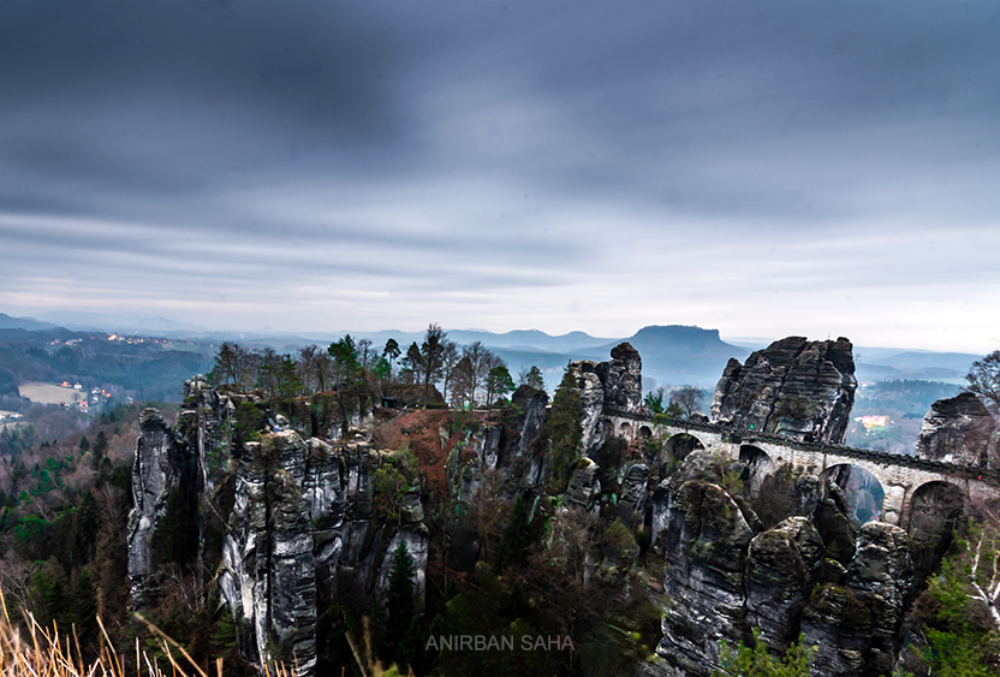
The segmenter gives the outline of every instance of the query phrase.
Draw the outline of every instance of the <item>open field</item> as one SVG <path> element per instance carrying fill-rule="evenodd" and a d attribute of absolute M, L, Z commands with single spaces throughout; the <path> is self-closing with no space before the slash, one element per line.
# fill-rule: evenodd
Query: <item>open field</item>
<path fill-rule="evenodd" d="M 29 382 L 18 386 L 20 395 L 34 402 L 49 404 L 71 403 L 86 400 L 86 393 L 57 385 L 38 382 Z"/>

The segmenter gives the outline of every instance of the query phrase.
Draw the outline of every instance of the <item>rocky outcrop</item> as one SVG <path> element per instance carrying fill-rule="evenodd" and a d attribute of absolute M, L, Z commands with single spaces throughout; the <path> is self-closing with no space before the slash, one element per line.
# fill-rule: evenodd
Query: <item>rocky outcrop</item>
<path fill-rule="evenodd" d="M 693 452 L 686 456 L 679 467 L 668 477 L 660 482 L 653 494 L 651 504 L 652 543 L 658 552 L 663 552 L 667 545 L 667 538 L 677 497 L 682 487 L 690 481 L 698 481 L 716 484 L 721 480 L 718 459 L 712 454 L 703 450 Z"/>
<path fill-rule="evenodd" d="M 996 429 L 996 422 L 978 397 L 972 393 L 964 392 L 955 397 L 934 402 L 925 417 L 917 445 L 917 453 L 921 458 L 978 467 L 985 466 L 988 460 L 990 441 Z"/>
<path fill-rule="evenodd" d="M 531 445 L 537 441 L 542 433 L 546 418 L 546 408 L 548 404 L 548 396 L 544 390 L 536 389 L 526 385 L 520 385 L 510 399 L 523 417 L 516 439 L 512 441 L 511 446 L 514 450 L 514 458 L 520 458 L 528 454 Z"/>
<path fill-rule="evenodd" d="M 163 557 L 163 537 L 157 538 L 157 529 L 166 518 L 169 506 L 172 512 L 171 519 L 188 522 L 194 509 L 195 457 L 188 448 L 178 444 L 173 431 L 157 409 L 147 408 L 142 411 L 139 418 L 140 432 L 132 470 L 132 490 L 134 507 L 129 517 L 128 534 L 128 570 L 134 609 L 139 610 L 155 602 L 159 594 L 159 575 Z"/>
<path fill-rule="evenodd" d="M 179 415 L 178 428 L 188 448 L 193 450 L 198 463 L 198 490 L 211 494 L 216 488 L 217 481 L 226 470 L 225 466 L 232 454 L 232 420 L 235 413 L 235 405 L 229 397 L 219 394 L 201 374 L 184 383 L 184 394 L 183 407 Z"/>
<path fill-rule="evenodd" d="M 159 594 L 159 578 L 164 569 L 163 542 L 178 530 L 175 520 L 183 520 L 184 532 L 192 537 L 191 561 L 200 573 L 205 558 L 220 557 L 219 588 L 237 623 L 240 649 L 246 659 L 256 663 L 274 657 L 295 663 L 298 675 L 314 675 L 317 658 L 317 617 L 334 601 L 362 609 L 371 599 L 385 596 L 393 549 L 404 541 L 416 565 L 415 602 L 422 609 L 428 542 L 418 485 L 375 499 L 375 474 L 384 466 L 395 472 L 391 454 L 374 451 L 363 437 L 333 446 L 319 439 L 303 440 L 284 417 L 257 411 L 273 433 L 246 431 L 253 440 L 233 449 L 235 400 L 254 403 L 246 394 L 220 395 L 199 377 L 185 384 L 185 405 L 174 431 L 156 410 L 143 411 L 133 476 L 135 508 L 129 520 L 129 570 L 135 608 L 154 604 Z M 220 553 L 207 554 L 202 526 L 210 518 L 226 521 Z M 495 467 L 499 450 L 492 448 L 482 450 Z M 229 497 L 221 515 L 219 498 L 224 494 Z"/>
<path fill-rule="evenodd" d="M 566 493 L 566 501 L 568 505 L 586 512 L 594 512 L 599 506 L 599 499 L 601 494 L 600 467 L 588 458 L 583 457 L 576 462 Z"/>
<path fill-rule="evenodd" d="M 855 551 L 857 535 L 860 525 L 851 508 L 848 497 L 840 485 L 830 478 L 822 485 L 814 516 L 815 523 L 824 543 L 827 557 L 845 565 L 849 562 Z"/>
<path fill-rule="evenodd" d="M 791 437 L 799 440 L 843 443 L 846 433 L 857 384 L 855 377 L 851 343 L 846 339 L 810 342 L 801 337 L 790 337 L 773 343 L 766 349 L 754 352 L 742 366 L 734 359 L 730 360 L 717 386 L 712 405 L 712 419 L 742 428 Z"/>
<path fill-rule="evenodd" d="M 869 672 L 877 674 L 889 674 L 892 670 L 894 661 L 900 647 L 899 631 L 902 626 L 905 609 L 913 589 L 913 570 L 907 533 L 898 527 L 881 522 L 869 522 L 861 528 L 855 555 L 848 567 L 847 586 L 871 612 L 871 642 L 866 662 Z"/>
<path fill-rule="evenodd" d="M 812 662 L 812 673 L 828 677 L 845 677 L 862 675 L 865 667 L 872 624 L 872 614 L 852 590 L 836 583 L 825 582 L 813 588 L 809 602 L 802 615 L 801 628 L 805 644 L 819 648 Z"/>
<path fill-rule="evenodd" d="M 319 598 L 363 605 L 373 594 L 380 598 L 387 590 L 392 552 L 404 541 L 416 565 L 415 593 L 418 608 L 422 606 L 428 546 L 419 491 L 406 491 L 392 498 L 396 529 L 388 527 L 375 511 L 374 474 L 385 461 L 384 454 L 372 450 L 364 440 L 333 447 L 320 440 L 303 441 L 297 433 L 287 429 L 245 446 L 237 474 L 236 497 L 224 550 L 224 566 L 219 584 L 234 616 L 243 620 L 245 637 L 241 643 L 246 659 L 256 661 L 295 655 L 300 674 L 311 674 L 315 666 L 317 602 Z"/>
<path fill-rule="evenodd" d="M 910 502 L 910 506 L 907 532 L 911 540 L 911 555 L 915 571 L 916 585 L 920 586 L 927 575 L 936 570 L 952 541 L 954 532 L 960 525 L 965 503 L 962 489 L 959 485 L 942 482 L 931 482 L 919 488 L 914 494 Z"/>
<path fill-rule="evenodd" d="M 252 633 L 252 641 L 240 642 L 245 655 L 249 660 L 295 659 L 301 674 L 311 674 L 316 662 L 316 568 L 313 555 L 314 542 L 307 498 L 302 491 L 306 474 L 307 446 L 295 431 L 283 431 L 245 446 L 237 475 L 236 498 L 224 551 L 224 571 L 221 582 L 223 594 L 235 614 Z"/>
<path fill-rule="evenodd" d="M 676 675 L 704 676 L 719 668 L 719 643 L 724 639 L 735 643 L 743 638 L 738 622 L 744 613 L 745 591 L 744 557 L 753 534 L 737 505 L 722 488 L 705 482 L 693 481 L 684 484 L 675 497 L 666 537 L 666 569 L 665 588 L 670 601 L 662 621 L 663 638 L 655 650 Z"/>
<path fill-rule="evenodd" d="M 611 352 L 611 360 L 597 364 L 596 370 L 604 389 L 604 401 L 606 406 L 631 412 L 639 409 L 642 404 L 642 364 L 640 355 L 628 342 L 617 345 Z"/>
<path fill-rule="evenodd" d="M 581 450 L 584 454 L 592 457 L 593 452 L 604 442 L 604 435 L 603 424 L 601 419 L 604 407 L 604 387 L 597 372 L 598 363 L 591 360 L 582 360 L 570 364 L 568 369 L 573 376 L 580 394 L 581 402 Z"/>
<path fill-rule="evenodd" d="M 771 650 L 784 651 L 792 641 L 797 639 L 799 618 L 813 586 L 822 576 L 824 544 L 812 523 L 804 517 L 791 517 L 772 529 L 757 535 L 750 543 L 746 565 L 746 602 L 750 624 L 761 629 L 761 638 Z"/>
<path fill-rule="evenodd" d="M 632 412 L 640 409 L 642 402 L 642 392 L 641 359 L 637 351 L 628 343 L 622 343 L 611 350 L 611 361 L 597 363 L 592 360 L 583 360 L 571 363 L 567 368 L 575 380 L 580 393 L 582 406 L 581 419 L 582 434 L 581 449 L 584 454 L 597 461 L 599 449 L 614 431 L 605 430 L 602 418 L 605 407 L 620 409 Z"/>
<path fill-rule="evenodd" d="M 898 647 L 904 612 L 912 590 L 913 573 L 907 536 L 904 531 L 894 526 L 878 522 L 869 522 L 862 527 L 855 556 L 847 568 L 846 580 L 842 582 L 825 582 L 815 587 L 803 615 L 802 628 L 806 643 L 819 648 L 813 664 L 813 673 L 838 677 L 852 677 L 871 674 L 890 674 Z"/>
<path fill-rule="evenodd" d="M 645 513 L 647 498 L 649 494 L 648 481 L 650 471 L 647 465 L 637 463 L 628 467 L 624 474 L 624 478 L 621 484 L 621 492 L 618 500 L 619 514 L 629 525 L 636 526 L 642 524 Z"/>

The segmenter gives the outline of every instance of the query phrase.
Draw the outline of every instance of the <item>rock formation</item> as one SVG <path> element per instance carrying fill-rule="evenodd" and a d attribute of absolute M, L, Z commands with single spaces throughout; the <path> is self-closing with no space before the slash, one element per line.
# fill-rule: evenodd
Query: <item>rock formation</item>
<path fill-rule="evenodd" d="M 178 445 L 172 430 L 158 410 L 149 408 L 142 411 L 139 418 L 140 430 L 132 471 L 132 488 L 134 508 L 129 518 L 128 535 L 129 554 L 128 568 L 134 608 L 141 609 L 155 602 L 158 594 L 158 575 L 163 556 L 161 539 L 156 539 L 157 529 L 166 517 L 168 509 L 188 513 L 193 510 L 195 465 L 194 457 L 186 447 Z M 173 515 L 173 519 L 180 519 L 180 515 Z"/>
<path fill-rule="evenodd" d="M 219 467 L 236 462 L 232 503 L 222 547 L 219 583 L 223 599 L 238 622 L 239 644 L 244 657 L 254 662 L 271 658 L 294 659 L 299 675 L 312 675 L 316 666 L 318 604 L 320 599 L 364 602 L 385 592 L 393 549 L 404 540 L 415 563 L 417 608 L 421 608 L 428 549 L 419 490 L 408 490 L 392 498 L 396 514 L 391 523 L 377 512 L 374 497 L 374 474 L 386 461 L 386 454 L 374 451 L 364 440 L 332 446 L 319 439 L 305 440 L 278 415 L 268 427 L 274 430 L 230 453 L 226 421 L 234 409 L 229 399 L 194 380 L 186 403 L 193 406 L 180 414 L 179 432 L 172 430 L 156 410 L 144 410 L 133 475 L 135 505 L 129 527 L 129 571 L 135 608 L 144 608 L 157 600 L 162 561 L 158 528 L 177 505 L 189 512 L 190 523 L 201 525 L 206 510 L 215 510 L 212 492 Z M 205 554 L 199 525 L 199 558 Z"/>
<path fill-rule="evenodd" d="M 738 493 L 730 494 L 718 484 L 741 470 L 739 462 L 726 464 L 704 450 L 691 453 L 672 474 L 658 485 L 651 503 L 653 549 L 666 558 L 665 589 L 669 600 L 663 619 L 663 637 L 657 651 L 670 677 L 706 675 L 718 667 L 719 641 L 748 640 L 751 626 L 761 629 L 761 639 L 773 651 L 781 653 L 803 631 L 807 645 L 820 645 L 813 674 L 848 676 L 888 673 L 901 641 L 901 622 L 913 588 L 914 572 L 907 535 L 897 527 L 874 521 L 860 527 L 851 514 L 847 494 L 829 477 L 816 497 L 814 475 L 802 478 L 812 499 L 793 502 L 807 514 L 786 519 L 767 531 Z M 798 482 L 790 480 L 788 485 L 797 492 Z"/>
<path fill-rule="evenodd" d="M 598 501 L 601 494 L 600 467 L 587 457 L 582 457 L 577 463 L 572 473 L 570 481 L 566 491 L 566 499 L 568 504 L 586 512 L 592 512 L 599 506 Z"/>
<path fill-rule="evenodd" d="M 843 443 L 846 433 L 857 384 L 855 377 L 851 342 L 845 339 L 810 342 L 801 337 L 791 337 L 772 343 L 768 348 L 752 353 L 743 366 L 735 359 L 730 360 L 717 386 L 711 409 L 713 421 L 729 423 L 737 427 L 778 435 L 787 435 L 798 440 Z"/>
<path fill-rule="evenodd" d="M 666 537 L 666 577 L 664 586 L 670 601 L 662 621 L 663 638 L 657 648 L 657 653 L 677 673 L 694 677 L 708 675 L 714 669 L 719 669 L 719 642 L 724 639 L 734 643 L 742 638 L 737 621 L 744 614 L 745 592 L 744 556 L 753 534 L 736 504 L 724 490 L 714 484 L 692 481 L 684 484 L 675 497 Z"/>
<path fill-rule="evenodd" d="M 598 364 L 596 370 L 604 389 L 604 402 L 606 406 L 631 412 L 639 409 L 642 403 L 642 364 L 640 355 L 629 343 L 625 342 L 612 349 L 611 354 L 612 360 Z"/>
<path fill-rule="evenodd" d="M 917 453 L 921 458 L 978 467 L 986 466 L 991 438 L 996 429 L 996 421 L 974 393 L 964 392 L 954 397 L 934 402 L 925 417 L 917 445 Z"/>
<path fill-rule="evenodd" d="M 488 501 L 521 499 L 527 508 L 570 530 L 548 541 L 579 549 L 596 548 L 580 556 L 582 580 L 606 580 L 611 569 L 628 580 L 621 594 L 640 586 L 629 569 L 640 556 L 664 557 L 662 638 L 656 650 L 661 665 L 646 665 L 648 674 L 703 677 L 719 667 L 720 641 L 748 640 L 754 626 L 772 652 L 781 652 L 803 631 L 809 644 L 821 644 L 814 674 L 851 676 L 884 673 L 898 649 L 901 619 L 912 592 L 914 571 L 906 533 L 880 523 L 858 524 L 843 488 L 851 470 L 838 465 L 821 477 L 781 472 L 762 448 L 725 439 L 702 448 L 692 436 L 678 433 L 670 444 L 649 431 L 632 439 L 633 427 L 610 428 L 607 409 L 636 411 L 640 403 L 641 361 L 629 344 L 621 344 L 608 362 L 580 361 L 569 366 L 581 394 L 583 439 L 565 491 L 552 496 L 545 393 L 524 386 L 513 393 L 513 405 L 494 417 L 431 411 L 411 412 L 377 432 L 352 431 L 342 439 L 311 437 L 302 431 L 327 429 L 302 420 L 289 421 L 249 395 L 218 393 L 200 378 L 185 384 L 185 405 L 174 430 L 153 409 L 143 412 L 134 476 L 136 510 L 131 519 L 129 568 L 136 607 L 157 600 L 158 530 L 169 511 L 179 505 L 195 515 L 200 541 L 211 541 L 213 512 L 218 509 L 220 552 L 217 557 L 202 544 L 198 555 L 216 571 L 223 600 L 237 622 L 240 650 L 249 661 L 295 657 L 299 677 L 313 676 L 322 665 L 325 636 L 317 634 L 317 625 L 341 623 L 327 613 L 334 605 L 366 611 L 387 589 L 393 551 L 404 542 L 415 563 L 415 607 L 422 608 L 430 552 L 437 567 L 457 569 L 458 581 L 487 564 L 480 554 L 496 544 L 457 517 L 488 507 Z M 847 340 L 809 343 L 792 337 L 752 355 L 745 366 L 731 361 L 717 391 L 712 413 L 717 420 L 802 439 L 840 441 L 854 394 L 853 364 Z M 927 547 L 939 551 L 945 524 L 932 521 L 935 505 L 956 506 L 948 490 L 927 489 L 914 495 L 911 535 L 927 532 Z M 262 425 L 249 427 L 236 416 L 260 417 Z M 580 528 L 591 530 L 596 546 L 578 537 Z M 431 545 L 429 527 L 448 535 Z M 782 504 L 766 515 L 762 501 Z"/>
<path fill-rule="evenodd" d="M 591 360 L 582 360 L 570 364 L 568 368 L 575 379 L 580 394 L 582 407 L 581 418 L 581 426 L 582 430 L 581 447 L 584 454 L 589 455 L 599 447 L 604 441 L 604 434 L 602 417 L 604 406 L 604 387 L 597 372 L 598 363 Z"/>
<path fill-rule="evenodd" d="M 746 564 L 746 600 L 749 624 L 761 628 L 761 639 L 773 650 L 784 651 L 792 641 L 797 640 L 797 623 L 813 585 L 819 581 L 823 570 L 823 543 L 814 525 L 806 517 L 791 517 L 772 529 L 757 535 L 750 543 Z"/>
<path fill-rule="evenodd" d="M 965 504 L 962 488 L 955 484 L 940 482 L 932 482 L 922 487 L 915 492 L 911 500 L 907 531 L 911 541 L 911 553 L 918 585 L 923 582 L 926 576 L 937 569 L 951 542 L 956 528 L 960 526 Z"/>
<path fill-rule="evenodd" d="M 377 517 L 373 499 L 374 475 L 385 459 L 361 440 L 334 448 L 319 440 L 303 441 L 295 431 L 281 431 L 246 445 L 237 474 L 236 497 L 224 550 L 224 569 L 220 578 L 223 595 L 248 632 L 245 655 L 250 661 L 295 655 L 300 674 L 310 674 L 315 666 L 317 598 L 361 602 L 386 593 L 392 550 L 404 540 L 415 562 L 418 608 L 422 599 L 427 556 L 427 534 L 421 523 L 423 515 L 419 492 L 406 492 L 396 498 L 396 528 L 391 528 Z"/>
<path fill-rule="evenodd" d="M 308 503 L 303 491 L 308 454 L 306 445 L 295 431 L 284 431 L 267 436 L 260 442 L 250 442 L 245 446 L 237 475 L 236 498 L 224 549 L 224 568 L 221 580 L 223 594 L 234 613 L 252 632 L 253 642 L 242 642 L 247 658 L 279 658 L 289 661 L 294 656 L 302 674 L 309 673 L 316 665 L 316 567 L 313 554 L 314 543 Z"/>
<path fill-rule="evenodd" d="M 892 670 L 894 658 L 899 648 L 898 632 L 902 626 L 905 608 L 912 593 L 913 575 L 909 540 L 906 533 L 901 528 L 881 522 L 868 522 L 861 528 L 856 551 L 847 569 L 847 587 L 853 590 L 860 601 L 872 611 L 872 637 L 867 663 L 870 671 L 887 675 Z"/>
<path fill-rule="evenodd" d="M 568 368 L 575 378 L 581 395 L 582 409 L 581 425 L 583 430 L 581 446 L 584 454 L 595 460 L 597 451 L 613 432 L 604 430 L 602 418 L 605 407 L 633 412 L 638 411 L 642 403 L 642 392 L 641 359 L 637 351 L 628 343 L 622 343 L 612 349 L 610 361 L 600 363 L 590 360 L 584 360 L 571 363 Z"/>
<path fill-rule="evenodd" d="M 538 440 L 543 431 L 546 417 L 546 407 L 548 403 L 548 396 L 546 392 L 527 385 L 520 385 L 511 397 L 511 401 L 523 414 L 524 419 L 518 432 L 516 441 L 511 445 L 515 450 L 513 458 L 520 458 L 528 454 L 531 445 Z M 491 467 L 497 466 L 495 462 Z"/>

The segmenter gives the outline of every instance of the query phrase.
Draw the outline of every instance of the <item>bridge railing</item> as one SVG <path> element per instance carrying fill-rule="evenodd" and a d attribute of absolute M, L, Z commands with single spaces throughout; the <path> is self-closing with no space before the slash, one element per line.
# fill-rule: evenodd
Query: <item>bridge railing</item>
<path fill-rule="evenodd" d="M 714 433 L 731 442 L 752 444 L 756 442 L 770 443 L 805 451 L 843 456 L 872 462 L 882 465 L 893 465 L 923 470 L 945 475 L 982 479 L 991 483 L 1000 484 L 1000 469 L 991 469 L 930 460 L 908 455 L 843 445 L 817 442 L 807 442 L 784 436 L 765 433 L 756 430 L 742 429 L 731 425 L 682 419 L 658 420 L 652 415 L 613 408 L 604 408 L 603 416 L 632 419 L 657 425 Z"/>

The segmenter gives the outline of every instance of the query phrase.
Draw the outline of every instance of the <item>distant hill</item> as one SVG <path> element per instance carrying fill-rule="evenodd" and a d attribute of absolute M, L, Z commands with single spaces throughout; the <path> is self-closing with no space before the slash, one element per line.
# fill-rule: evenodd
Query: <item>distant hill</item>
<path fill-rule="evenodd" d="M 644 380 L 655 380 L 658 385 L 693 385 L 713 390 L 728 360 L 734 357 L 742 361 L 750 353 L 745 349 L 722 341 L 718 330 L 691 326 L 672 325 L 668 326 L 647 326 L 625 340 L 638 350 L 643 360 Z M 617 341 L 607 344 L 592 352 L 593 358 L 607 359 L 611 349 L 622 341 Z"/>
<path fill-rule="evenodd" d="M 97 331 L 105 333 L 123 333 L 149 335 L 162 335 L 170 333 L 208 333 L 204 328 L 188 324 L 159 316 L 144 316 L 125 313 L 94 313 L 75 311 L 48 311 L 40 314 L 42 318 L 55 322 L 69 329 L 80 331 Z"/>
<path fill-rule="evenodd" d="M 615 339 L 595 337 L 578 331 L 558 336 L 552 336 L 538 330 L 516 330 L 504 333 L 494 333 L 482 330 L 466 330 L 446 329 L 449 338 L 461 345 L 467 345 L 479 341 L 489 348 L 505 348 L 530 352 L 563 353 L 601 346 L 615 341 Z M 422 343 L 424 332 L 407 332 L 395 330 L 382 330 L 377 332 L 345 332 L 356 338 L 368 338 L 377 346 L 382 347 L 388 339 L 393 338 L 404 348 L 412 342 Z M 302 333 L 301 337 L 323 343 L 329 343 L 342 337 L 344 332 L 338 333 Z"/>
<path fill-rule="evenodd" d="M 30 317 L 13 317 L 0 312 L 0 329 L 21 329 L 27 331 L 42 331 L 60 329 L 58 326 L 47 322 L 42 322 Z"/>
<path fill-rule="evenodd" d="M 942 353 L 918 351 L 908 351 L 887 357 L 870 361 L 870 364 L 888 366 L 901 369 L 919 369 L 938 368 L 951 369 L 966 374 L 974 361 L 981 359 L 979 355 L 960 353 Z"/>

